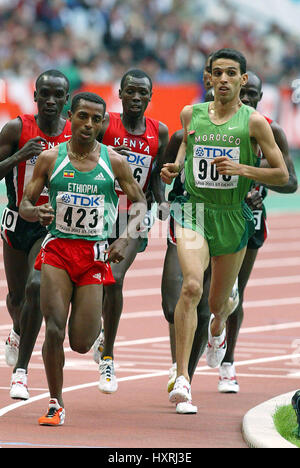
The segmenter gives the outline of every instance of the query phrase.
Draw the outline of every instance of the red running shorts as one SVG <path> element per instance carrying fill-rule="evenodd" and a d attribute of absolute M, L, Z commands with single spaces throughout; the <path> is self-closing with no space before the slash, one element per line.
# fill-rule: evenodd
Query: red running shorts
<path fill-rule="evenodd" d="M 52 237 L 46 242 L 44 242 L 35 262 L 35 269 L 40 270 L 43 263 L 65 270 L 68 274 L 71 280 L 76 286 L 80 286 L 92 284 L 98 284 L 109 285 L 115 283 L 110 264 L 107 262 L 96 261 L 94 249 L 95 242 L 86 240 L 76 239 L 69 239 Z"/>

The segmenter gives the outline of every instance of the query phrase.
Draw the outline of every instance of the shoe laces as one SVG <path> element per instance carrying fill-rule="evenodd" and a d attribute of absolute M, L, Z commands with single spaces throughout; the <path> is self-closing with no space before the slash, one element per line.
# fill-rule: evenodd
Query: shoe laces
<path fill-rule="evenodd" d="M 101 375 L 106 375 L 104 376 L 108 379 L 111 379 L 114 374 L 114 370 L 113 361 L 110 359 L 106 360 L 102 360 L 102 361 L 100 364 L 100 369 Z"/>

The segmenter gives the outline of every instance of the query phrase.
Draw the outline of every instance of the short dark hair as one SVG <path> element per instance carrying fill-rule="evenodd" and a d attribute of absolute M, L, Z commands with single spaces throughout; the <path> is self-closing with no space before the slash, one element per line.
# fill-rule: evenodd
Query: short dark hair
<path fill-rule="evenodd" d="M 128 75 L 136 78 L 146 78 L 149 80 L 150 84 L 150 90 L 152 90 L 152 80 L 148 74 L 142 70 L 140 69 L 130 69 L 124 74 L 121 80 L 120 86 L 121 90 L 123 89 L 125 81 Z"/>
<path fill-rule="evenodd" d="M 71 112 L 74 113 L 78 107 L 79 105 L 80 100 L 84 100 L 92 102 L 103 105 L 104 111 L 104 115 L 106 111 L 106 103 L 102 97 L 101 97 L 97 94 L 90 92 L 81 92 L 76 94 L 75 94 L 72 99 L 71 108 Z"/>
<path fill-rule="evenodd" d="M 50 69 L 43 72 L 37 77 L 35 84 L 36 89 L 37 89 L 40 83 L 41 79 L 45 76 L 56 77 L 64 79 L 66 83 L 66 90 L 68 93 L 70 85 L 69 80 L 66 75 L 65 75 L 61 72 L 58 70 L 54 69 Z"/>
<path fill-rule="evenodd" d="M 240 52 L 234 49 L 228 48 L 222 48 L 224 49 L 220 49 L 213 53 L 210 64 L 212 71 L 212 66 L 213 62 L 220 58 L 230 59 L 234 61 L 239 63 L 240 67 L 241 74 L 242 74 L 246 73 L 247 67 L 247 62 L 245 56 Z"/>

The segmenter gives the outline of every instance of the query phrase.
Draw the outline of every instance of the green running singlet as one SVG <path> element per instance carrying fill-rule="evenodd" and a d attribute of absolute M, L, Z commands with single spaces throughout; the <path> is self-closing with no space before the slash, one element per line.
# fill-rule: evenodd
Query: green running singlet
<path fill-rule="evenodd" d="M 247 244 L 249 238 L 254 232 L 254 224 L 252 212 L 244 200 L 250 188 L 252 180 L 243 177 L 222 175 L 216 171 L 216 166 L 211 164 L 215 157 L 222 156 L 227 156 L 237 163 L 255 166 L 259 164 L 259 160 L 252 148 L 249 133 L 249 117 L 254 110 L 250 106 L 242 105 L 232 118 L 224 124 L 215 124 L 210 120 L 208 112 L 209 102 L 194 105 L 188 135 L 185 169 L 185 184 L 186 196 L 177 197 L 171 207 L 171 213 L 177 223 L 184 227 L 197 231 L 207 240 L 211 256 L 215 256 L 237 252 Z"/>

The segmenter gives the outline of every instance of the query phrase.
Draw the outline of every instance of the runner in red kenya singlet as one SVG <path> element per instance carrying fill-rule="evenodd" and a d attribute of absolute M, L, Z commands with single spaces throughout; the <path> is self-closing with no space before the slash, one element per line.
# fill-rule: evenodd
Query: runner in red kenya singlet
<path fill-rule="evenodd" d="M 122 101 L 122 113 L 106 113 L 106 120 L 102 133 L 99 137 L 105 145 L 112 146 L 126 158 L 132 170 L 134 178 L 140 185 L 145 193 L 150 191 L 150 187 L 156 201 L 159 205 L 161 217 L 166 217 L 168 210 L 168 205 L 165 200 L 164 189 L 159 176 L 162 163 L 162 158 L 169 138 L 168 129 L 165 124 L 144 115 L 152 95 L 152 79 L 141 70 L 131 70 L 122 77 L 120 85 L 119 96 Z M 104 302 L 103 308 L 105 339 L 102 332 L 94 346 L 94 358 L 96 362 L 100 362 L 100 367 L 102 371 L 99 387 L 104 393 L 111 393 L 117 391 L 117 380 L 114 374 L 113 349 L 123 305 L 123 282 L 126 273 L 138 253 L 144 250 L 147 243 L 147 232 L 143 232 L 137 239 L 130 239 L 127 248 L 125 258 L 121 263 L 111 265 L 116 284 L 105 287 Z M 117 238 L 123 230 L 128 218 L 128 210 L 130 205 L 116 184 L 116 190 L 120 198 L 119 215 L 113 235 Z M 150 216 L 145 220 L 146 228 L 151 227 L 148 223 Z"/>
<path fill-rule="evenodd" d="M 8 200 L 8 204 L 3 213 L 1 225 L 1 233 L 3 240 L 3 255 L 8 288 L 7 307 L 13 322 L 13 327 L 7 340 L 5 348 L 6 363 L 14 368 L 11 383 L 10 396 L 15 399 L 29 399 L 27 384 L 27 371 L 28 365 L 40 327 L 42 318 L 40 310 L 39 292 L 40 288 L 40 273 L 34 269 L 34 262 L 43 239 L 47 233 L 46 229 L 38 223 L 25 222 L 19 215 L 18 210 L 26 184 L 31 178 L 38 155 L 44 150 L 53 147 L 62 142 L 69 140 L 71 136 L 71 129 L 70 122 L 63 118 L 61 114 L 64 106 L 68 99 L 69 81 L 61 72 L 54 70 L 48 70 L 37 77 L 34 99 L 37 104 L 37 115 L 21 115 L 6 124 L 3 128 L 0 135 L 0 179 L 5 178 Z M 43 204 L 49 199 L 45 189 L 37 204 Z"/>

